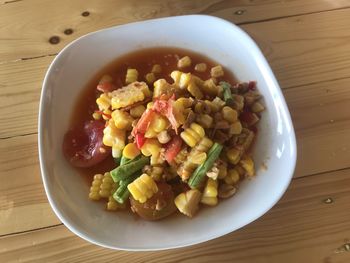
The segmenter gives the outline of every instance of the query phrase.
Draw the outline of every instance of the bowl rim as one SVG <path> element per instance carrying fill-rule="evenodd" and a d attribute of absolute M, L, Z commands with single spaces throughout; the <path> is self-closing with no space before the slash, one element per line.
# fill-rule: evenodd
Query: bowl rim
<path fill-rule="evenodd" d="M 293 177 L 296 165 L 297 157 L 297 147 L 294 127 L 287 104 L 275 76 L 272 71 L 266 59 L 261 50 L 252 38 L 243 30 L 231 22 L 224 19 L 208 15 L 195 15 L 185 15 L 159 18 L 140 21 L 114 26 L 98 30 L 81 36 L 68 44 L 58 53 L 49 66 L 47 70 L 43 81 L 39 105 L 38 122 L 38 146 L 40 170 L 45 192 L 51 207 L 58 218 L 69 230 L 81 238 L 91 243 L 102 247 L 116 250 L 131 251 L 157 251 L 187 247 L 206 242 L 231 233 L 251 223 L 267 213 L 281 198 L 286 191 Z M 43 114 L 45 93 L 49 90 L 48 79 L 55 65 L 61 58 L 63 53 L 73 45 L 85 38 L 105 31 L 116 30 L 119 28 L 138 25 L 156 21 L 174 20 L 175 21 L 183 18 L 189 18 L 206 19 L 213 23 L 220 23 L 233 28 L 238 31 L 241 36 L 253 46 L 269 76 L 277 88 L 276 92 L 281 99 L 282 106 L 285 111 L 287 121 L 290 126 L 289 136 L 290 144 L 293 149 L 293 153 L 291 156 L 291 168 L 285 175 L 288 179 L 280 190 L 279 194 L 274 201 L 267 205 L 263 211 L 258 215 L 252 218 L 246 222 L 233 229 L 228 228 L 222 231 L 217 231 L 216 233 L 201 239 L 183 244 L 177 244 L 172 246 L 162 247 L 153 247 L 147 248 L 143 247 L 135 248 L 119 247 L 106 244 L 89 237 L 72 225 L 68 221 L 57 207 L 53 199 L 48 186 L 48 177 L 46 174 L 46 167 L 45 158 L 43 155 L 44 151 L 43 140 L 43 132 L 44 123 Z"/>

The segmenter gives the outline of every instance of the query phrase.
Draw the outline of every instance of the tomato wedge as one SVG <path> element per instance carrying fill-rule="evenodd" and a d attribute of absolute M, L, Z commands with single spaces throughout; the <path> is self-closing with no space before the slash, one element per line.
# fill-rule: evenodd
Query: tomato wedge
<path fill-rule="evenodd" d="M 165 158 L 169 164 L 170 163 L 171 163 L 179 152 L 180 152 L 183 140 L 182 142 L 182 140 L 180 136 L 176 135 L 171 139 L 170 143 L 169 141 L 165 147 Z"/>
<path fill-rule="evenodd" d="M 102 161 L 111 154 L 111 148 L 103 145 L 103 130 L 105 126 L 104 122 L 95 120 L 86 122 L 82 128 L 77 128 L 70 130 L 65 134 L 62 146 L 64 154 L 66 158 L 73 166 L 80 167 L 89 167 L 93 166 Z"/>

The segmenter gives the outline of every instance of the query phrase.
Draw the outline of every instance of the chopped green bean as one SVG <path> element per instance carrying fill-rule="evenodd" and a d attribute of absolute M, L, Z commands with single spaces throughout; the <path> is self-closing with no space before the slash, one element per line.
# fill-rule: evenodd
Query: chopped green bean
<path fill-rule="evenodd" d="M 232 105 L 233 103 L 233 99 L 231 91 L 231 86 L 228 82 L 222 81 L 218 84 L 223 88 L 223 94 L 226 105 Z"/>
<path fill-rule="evenodd" d="M 132 175 L 136 172 L 142 169 L 145 165 L 149 164 L 149 157 L 141 156 L 135 158 L 124 164 L 114 169 L 110 172 L 112 178 L 114 182 L 118 182 L 122 180 L 124 180 Z"/>
<path fill-rule="evenodd" d="M 122 156 L 120 161 L 120 165 L 123 165 L 130 161 L 130 159 L 129 159 L 124 156 Z"/>
<path fill-rule="evenodd" d="M 208 153 L 208 156 L 205 162 L 199 166 L 197 168 L 193 173 L 190 178 L 188 182 L 188 185 L 192 188 L 197 188 L 200 184 L 204 178 L 206 174 L 212 167 L 215 161 L 218 159 L 221 152 L 223 148 L 223 146 L 217 143 L 215 143 L 210 149 Z"/>
<path fill-rule="evenodd" d="M 128 185 L 133 182 L 136 178 L 140 176 L 141 174 L 142 173 L 138 172 L 133 175 L 124 180 L 123 180 L 119 182 L 119 186 L 115 193 L 113 194 L 113 198 L 119 203 L 123 204 L 125 201 L 129 196 L 129 191 L 127 188 Z"/>

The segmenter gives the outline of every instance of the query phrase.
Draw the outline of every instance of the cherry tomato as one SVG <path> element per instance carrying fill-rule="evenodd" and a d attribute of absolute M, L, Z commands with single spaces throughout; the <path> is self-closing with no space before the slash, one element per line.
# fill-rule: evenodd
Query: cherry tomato
<path fill-rule="evenodd" d="M 105 146 L 102 141 L 103 137 L 103 130 L 105 126 L 103 122 L 95 120 L 86 122 L 83 128 L 70 130 L 65 134 L 62 147 L 63 148 L 63 152 L 66 158 L 73 166 L 80 167 L 89 167 L 93 166 L 102 161 L 108 156 L 109 156 L 111 151 L 110 147 Z"/>
<path fill-rule="evenodd" d="M 176 135 L 171 140 L 165 147 L 165 157 L 168 163 L 171 163 L 181 149 L 182 144 L 182 140 L 180 136 Z"/>
<path fill-rule="evenodd" d="M 149 199 L 145 203 L 141 203 L 130 197 L 130 201 L 132 209 L 141 217 L 147 220 L 158 220 L 164 218 L 168 216 L 176 211 L 176 207 L 174 201 L 174 193 L 170 185 L 166 183 L 158 183 L 158 192 Z"/>

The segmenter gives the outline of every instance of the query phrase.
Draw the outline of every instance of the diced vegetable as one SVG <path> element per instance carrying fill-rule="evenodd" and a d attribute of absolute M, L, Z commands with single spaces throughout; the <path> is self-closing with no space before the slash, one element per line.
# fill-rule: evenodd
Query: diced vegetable
<path fill-rule="evenodd" d="M 130 193 L 127 187 L 131 183 L 137 178 L 141 175 L 141 172 L 137 172 L 131 176 L 119 182 L 119 186 L 115 193 L 113 194 L 113 198 L 119 203 L 123 204 L 126 200 L 129 197 Z"/>
<path fill-rule="evenodd" d="M 198 166 L 196 170 L 193 173 L 188 182 L 189 186 L 192 188 L 196 188 L 200 185 L 206 174 L 211 168 L 216 160 L 218 159 L 221 152 L 223 148 L 223 146 L 217 143 L 213 143 L 215 144 L 209 149 L 208 156 L 206 160 L 202 165 Z"/>
<path fill-rule="evenodd" d="M 125 164 L 118 167 L 111 171 L 110 173 L 114 181 L 117 182 L 124 180 L 139 170 L 141 170 L 145 165 L 149 164 L 149 158 L 144 156 L 140 156 L 142 157 L 136 158 L 126 163 Z"/>
<path fill-rule="evenodd" d="M 223 94 L 226 105 L 232 105 L 233 103 L 233 99 L 231 91 L 231 86 L 228 82 L 222 81 L 221 80 L 220 85 L 223 89 Z"/>
<path fill-rule="evenodd" d="M 179 152 L 180 152 L 182 144 L 182 140 L 180 136 L 174 136 L 168 144 L 166 145 L 165 149 L 165 158 L 169 164 L 170 163 L 171 163 Z"/>

